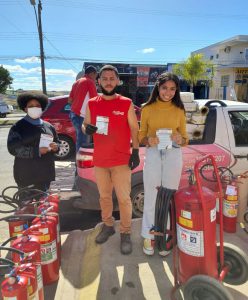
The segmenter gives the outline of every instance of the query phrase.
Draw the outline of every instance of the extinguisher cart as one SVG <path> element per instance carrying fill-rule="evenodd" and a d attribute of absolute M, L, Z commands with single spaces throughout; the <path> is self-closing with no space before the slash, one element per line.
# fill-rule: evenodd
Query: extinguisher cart
<path fill-rule="evenodd" d="M 248 260 L 245 253 L 237 247 L 231 244 L 224 244 L 223 237 L 223 225 L 222 202 L 223 198 L 221 182 L 215 160 L 212 155 L 208 155 L 196 162 L 194 169 L 195 183 L 192 179 L 190 185 L 177 191 L 174 198 L 174 207 L 176 218 L 174 225 L 174 232 L 177 231 L 177 244 L 174 248 L 174 287 L 171 294 L 171 299 L 179 299 L 175 292 L 180 288 L 184 296 L 184 300 L 229 300 L 234 299 L 222 282 L 234 285 L 239 285 L 248 281 Z M 216 202 L 217 194 L 209 188 L 204 186 L 204 181 L 200 174 L 199 170 L 206 162 L 208 166 L 211 161 L 212 169 L 207 168 L 206 172 L 214 172 L 217 180 L 219 193 L 218 192 L 220 213 L 219 236 L 219 243 L 217 243 L 216 230 Z"/>

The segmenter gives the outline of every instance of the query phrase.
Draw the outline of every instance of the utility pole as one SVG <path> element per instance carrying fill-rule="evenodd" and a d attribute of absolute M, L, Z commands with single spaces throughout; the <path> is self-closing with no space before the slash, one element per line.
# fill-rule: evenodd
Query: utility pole
<path fill-rule="evenodd" d="M 42 81 L 42 89 L 44 94 L 47 94 L 46 85 L 45 66 L 44 57 L 45 59 L 44 53 L 43 42 L 42 23 L 41 17 L 42 5 L 40 0 L 39 0 L 38 7 L 38 18 L 37 15 L 36 8 L 36 4 L 35 0 L 30 0 L 31 5 L 34 7 L 35 14 L 36 18 L 38 32 L 39 36 L 40 52 L 41 69 Z"/>

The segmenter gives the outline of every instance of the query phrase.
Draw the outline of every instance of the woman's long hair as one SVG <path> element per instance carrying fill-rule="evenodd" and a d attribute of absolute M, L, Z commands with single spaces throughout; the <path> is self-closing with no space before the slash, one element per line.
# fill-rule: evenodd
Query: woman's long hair
<path fill-rule="evenodd" d="M 184 105 L 181 99 L 180 94 L 180 90 L 179 79 L 176 75 L 172 73 L 166 72 L 167 73 L 162 73 L 162 74 L 158 76 L 151 94 L 148 100 L 143 106 L 144 107 L 153 103 L 156 102 L 156 101 L 159 96 L 159 87 L 166 82 L 171 80 L 175 82 L 176 86 L 176 91 L 172 101 L 173 104 L 181 109 L 185 110 Z"/>

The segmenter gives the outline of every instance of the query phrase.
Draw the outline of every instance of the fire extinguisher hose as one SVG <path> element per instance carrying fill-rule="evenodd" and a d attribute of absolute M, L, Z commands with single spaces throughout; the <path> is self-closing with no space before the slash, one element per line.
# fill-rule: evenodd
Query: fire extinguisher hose
<path fill-rule="evenodd" d="M 3 214 L 8 213 L 10 213 L 15 212 L 18 207 L 17 205 L 13 203 L 7 202 L 4 200 L 5 201 L 0 201 L 1 204 L 4 204 L 9 206 L 13 208 L 13 209 L 4 210 L 2 209 L 1 208 L 0 213 L 5 213 Z M 2 198 L 0 195 L 0 199 Z"/>
<path fill-rule="evenodd" d="M 13 212 L 17 209 L 23 207 L 28 204 L 35 199 L 36 203 L 42 196 L 46 196 L 49 194 L 48 193 L 41 190 L 37 189 L 32 185 L 23 188 L 19 188 L 16 186 L 9 186 L 5 188 L 0 196 L 0 200 L 2 198 L 4 202 L 0 202 L 10 206 L 15 209 L 4 211 L 0 210 L 0 213 L 9 213 Z M 5 193 L 11 189 L 17 189 L 12 198 Z"/>
<path fill-rule="evenodd" d="M 170 228 L 168 228 L 168 219 L 170 212 L 170 204 L 172 200 L 173 202 L 173 196 L 176 190 L 169 189 L 165 188 L 161 185 L 158 190 L 156 201 L 155 210 L 155 228 L 157 232 L 163 233 L 163 235 L 155 235 L 155 244 L 160 252 L 161 251 L 165 250 L 166 251 L 171 250 L 172 246 L 174 246 L 170 242 L 172 239 L 172 235 L 167 233 L 168 229 L 171 230 L 172 225 L 171 222 L 172 218 L 170 216 Z"/>

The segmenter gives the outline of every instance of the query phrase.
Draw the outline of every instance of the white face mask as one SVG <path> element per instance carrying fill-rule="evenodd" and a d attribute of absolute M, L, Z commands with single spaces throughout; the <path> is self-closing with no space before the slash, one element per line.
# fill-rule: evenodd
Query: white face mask
<path fill-rule="evenodd" d="M 40 118 L 40 117 L 42 114 L 42 109 L 39 107 L 29 107 L 31 108 L 27 108 L 27 113 L 32 119 L 36 119 Z"/>

